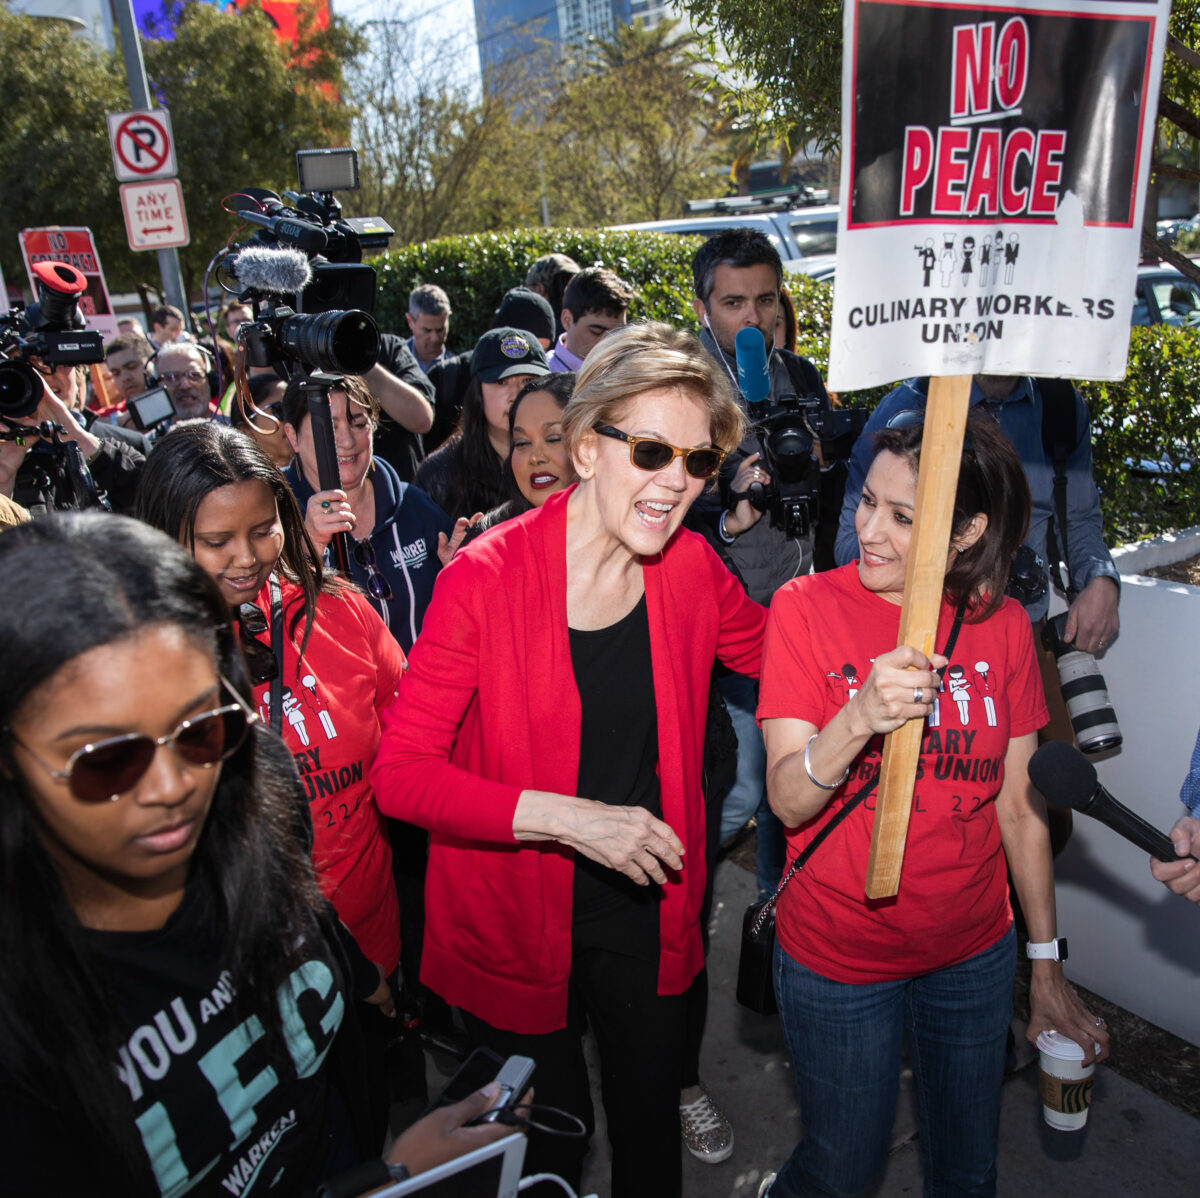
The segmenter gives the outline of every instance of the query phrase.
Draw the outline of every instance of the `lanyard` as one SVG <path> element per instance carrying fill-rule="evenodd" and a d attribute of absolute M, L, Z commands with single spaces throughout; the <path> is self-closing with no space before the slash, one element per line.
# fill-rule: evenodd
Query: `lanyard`
<path fill-rule="evenodd" d="M 283 715 L 282 703 L 283 641 L 283 614 L 281 588 L 276 576 L 273 572 L 269 577 L 271 640 L 272 650 L 278 667 L 270 683 L 270 725 L 277 733 L 282 734 Z"/>

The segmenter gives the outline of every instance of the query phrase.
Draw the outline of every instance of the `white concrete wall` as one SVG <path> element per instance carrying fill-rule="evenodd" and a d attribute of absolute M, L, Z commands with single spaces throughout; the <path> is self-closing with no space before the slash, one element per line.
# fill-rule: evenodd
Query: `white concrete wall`
<path fill-rule="evenodd" d="M 1183 812 L 1178 796 L 1200 723 L 1200 589 L 1138 575 L 1136 571 L 1200 554 L 1200 528 L 1115 552 L 1114 557 L 1122 574 L 1121 631 L 1116 642 L 1099 661 L 1125 738 L 1121 750 L 1096 763 L 1101 781 L 1117 799 L 1165 832 Z M 1069 938 L 1068 977 L 1194 1044 L 1200 1044 L 1200 906 L 1178 899 L 1150 876 L 1147 855 L 1098 822 L 1076 813 L 1073 839 L 1056 864 L 1059 933 Z"/>

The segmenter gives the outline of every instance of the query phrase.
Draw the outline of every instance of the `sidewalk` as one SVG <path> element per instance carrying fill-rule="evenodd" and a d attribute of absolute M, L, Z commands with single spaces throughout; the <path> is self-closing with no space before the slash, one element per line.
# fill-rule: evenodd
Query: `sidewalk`
<path fill-rule="evenodd" d="M 1034 1050 L 1024 1042 L 1024 1025 L 1015 1025 L 1021 1069 L 1006 1082 L 1001 1118 L 999 1198 L 1182 1198 L 1200 1193 L 1200 1121 L 1103 1066 L 1097 1073 L 1091 1115 L 1083 1133 L 1055 1133 L 1042 1122 Z M 709 1016 L 702 1060 L 702 1078 L 735 1127 L 735 1149 L 730 1161 L 711 1167 L 684 1153 L 684 1198 L 753 1198 L 763 1172 L 775 1169 L 790 1152 L 799 1134 L 798 1113 L 791 1082 L 791 1071 L 777 1017 L 759 1017 L 737 1006 L 734 995 L 742 913 L 753 896 L 753 877 L 730 860 L 718 866 L 712 921 Z M 921 1174 L 911 1093 L 903 1086 L 890 1160 L 876 1194 L 881 1197 L 921 1194 Z M 595 1094 L 598 1127 L 585 1173 L 583 1193 L 615 1198 L 608 1193 L 608 1149 L 599 1097 Z"/>

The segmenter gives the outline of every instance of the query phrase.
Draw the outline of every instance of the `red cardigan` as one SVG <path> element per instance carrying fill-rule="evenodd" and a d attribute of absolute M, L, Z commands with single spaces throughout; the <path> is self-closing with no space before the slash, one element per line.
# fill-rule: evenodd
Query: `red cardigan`
<path fill-rule="evenodd" d="M 569 490 L 551 497 L 544 506 L 500 526 L 469 546 L 440 575 L 396 703 L 388 712 L 371 780 L 382 811 L 431 829 L 422 980 L 451 1003 L 500 1028 L 532 1035 L 565 1027 L 571 957 L 573 850 L 555 842 L 517 842 L 511 830 L 518 797 L 524 788 L 575 795 L 579 763 L 581 708 L 570 655 L 566 606 L 566 515 Z M 684 868 L 665 886 L 660 911 L 659 993 L 682 994 L 702 966 L 699 915 L 705 880 L 705 818 L 701 788 L 702 756 L 711 668 L 716 656 L 737 672 L 758 676 L 766 610 L 753 602 L 702 538 L 681 529 L 657 558 L 643 560 L 658 722 L 659 766 L 663 817 L 686 845 Z"/>

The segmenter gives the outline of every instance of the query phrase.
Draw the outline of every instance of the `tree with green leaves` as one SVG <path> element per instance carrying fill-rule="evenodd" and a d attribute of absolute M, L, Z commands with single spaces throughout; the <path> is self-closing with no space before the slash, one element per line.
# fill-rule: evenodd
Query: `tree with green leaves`
<path fill-rule="evenodd" d="M 170 113 L 192 243 L 180 253 L 187 293 L 197 293 L 207 261 L 238 225 L 222 208 L 222 199 L 244 186 L 296 187 L 294 152 L 301 148 L 347 144 L 350 114 L 339 98 L 342 64 L 361 49 L 360 37 L 336 19 L 323 30 L 310 17 L 301 21 L 300 42 L 293 52 L 280 44 L 268 19 L 255 7 L 240 13 L 189 0 L 163 14 L 163 37 L 142 38 L 151 93 Z M 6 102 L 6 120 L 0 128 L 0 176 L 6 181 L 0 219 L 0 261 L 13 283 L 24 277 L 15 233 L 26 226 L 87 225 L 94 233 L 111 289 L 126 290 L 140 283 L 158 286 L 157 257 L 129 252 L 104 121 L 106 112 L 127 110 L 131 103 L 122 59 L 60 23 L 21 16 L 0 3 L 0 86 Z"/>

